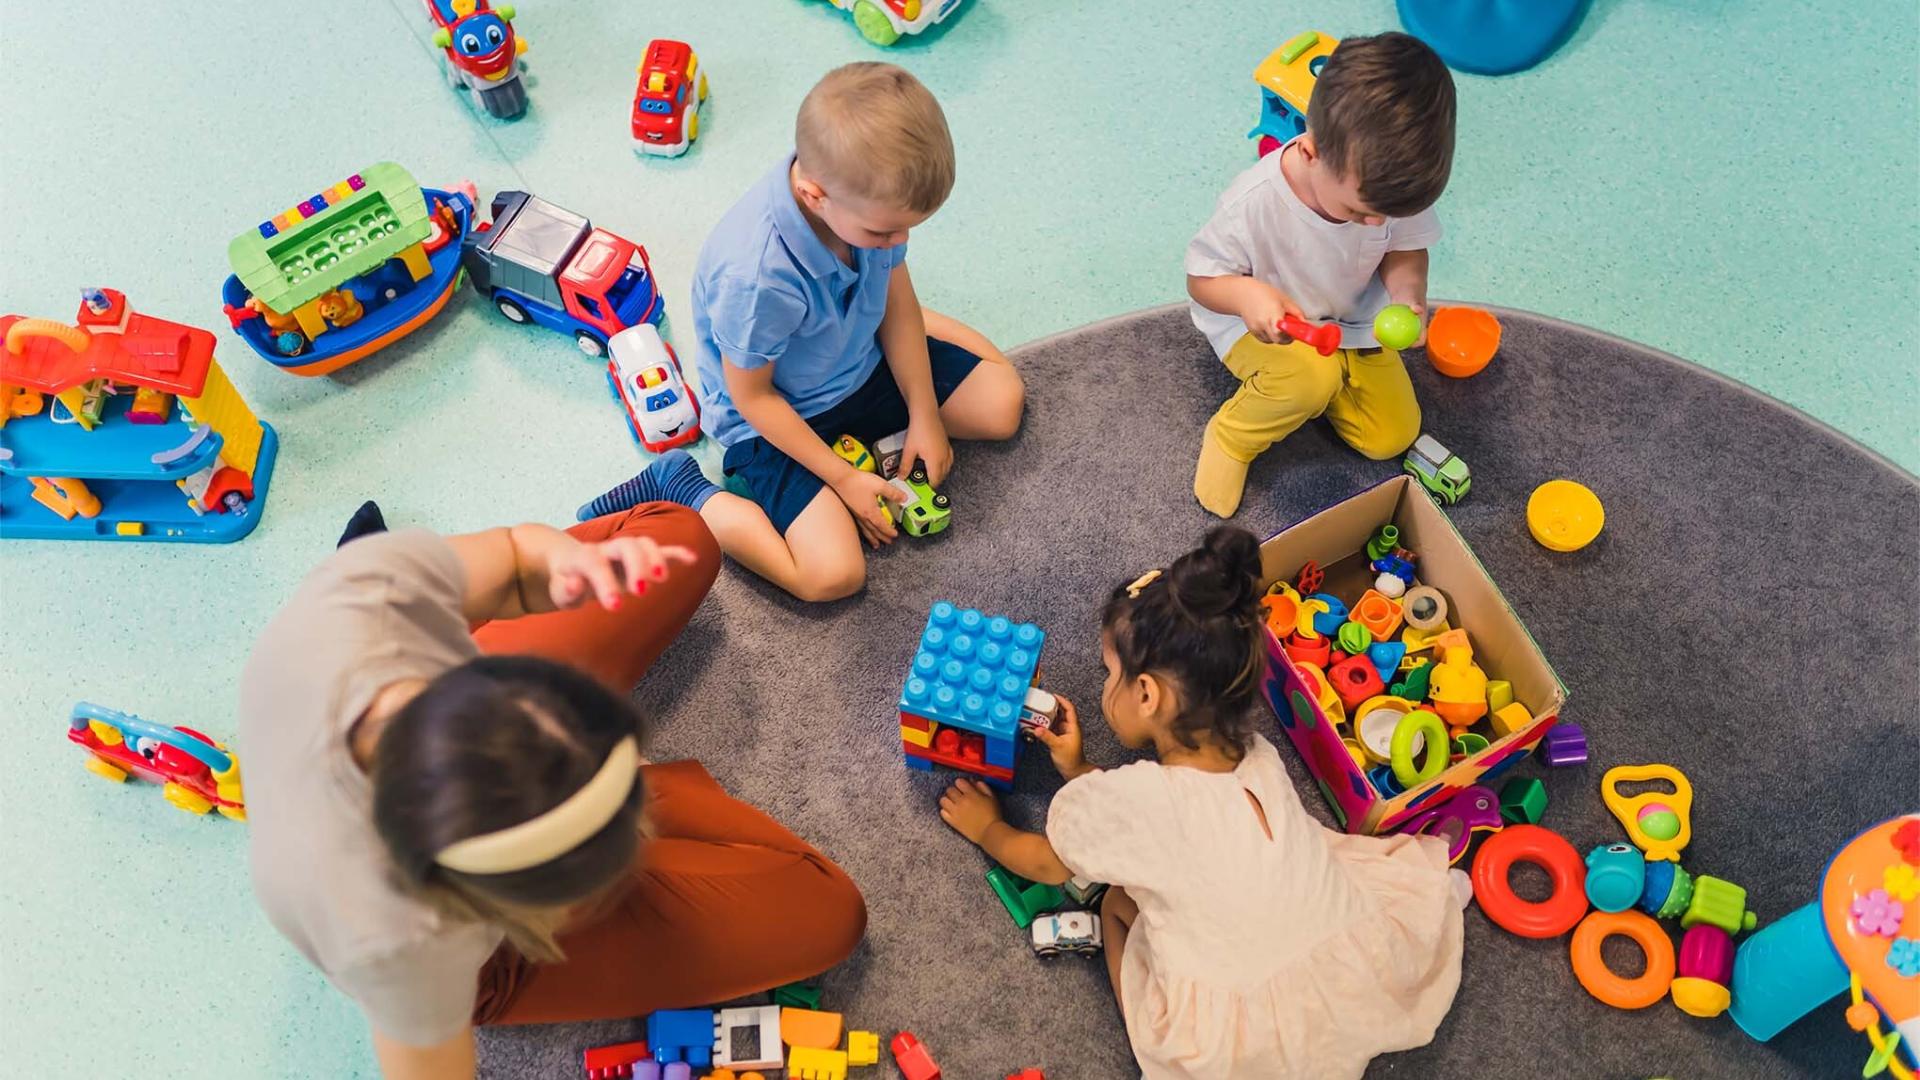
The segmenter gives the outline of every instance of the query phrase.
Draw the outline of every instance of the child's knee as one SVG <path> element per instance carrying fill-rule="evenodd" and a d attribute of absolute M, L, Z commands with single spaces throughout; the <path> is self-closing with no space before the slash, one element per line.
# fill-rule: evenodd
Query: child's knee
<path fill-rule="evenodd" d="M 1367 458 L 1375 460 L 1388 460 L 1404 454 L 1421 433 L 1421 412 L 1416 404 L 1401 412 L 1378 418 L 1357 433 L 1348 441 L 1352 448 Z"/>
<path fill-rule="evenodd" d="M 812 602 L 829 602 L 847 598 L 861 591 L 864 586 L 866 569 L 864 560 L 856 549 L 851 559 L 837 559 L 811 565 L 802 569 L 793 592 L 797 599 Z"/>
<path fill-rule="evenodd" d="M 1003 363 L 1000 367 L 1002 374 L 995 408 L 985 418 L 983 438 L 991 440 L 1003 440 L 1012 438 L 1018 432 L 1024 416 L 1025 391 L 1023 379 L 1011 365 Z"/>

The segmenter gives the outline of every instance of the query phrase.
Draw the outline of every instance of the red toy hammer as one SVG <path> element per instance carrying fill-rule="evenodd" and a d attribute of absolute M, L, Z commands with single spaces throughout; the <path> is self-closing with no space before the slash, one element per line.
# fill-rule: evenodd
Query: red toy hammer
<path fill-rule="evenodd" d="M 1323 356 L 1330 356 L 1340 347 L 1341 329 L 1333 323 L 1313 324 L 1291 314 L 1283 315 L 1278 325 L 1282 332 L 1313 347 Z"/>

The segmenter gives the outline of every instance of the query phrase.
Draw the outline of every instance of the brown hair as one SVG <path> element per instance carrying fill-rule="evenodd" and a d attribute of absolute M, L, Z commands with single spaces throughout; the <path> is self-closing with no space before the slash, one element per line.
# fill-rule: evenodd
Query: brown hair
<path fill-rule="evenodd" d="M 930 91 L 911 74 L 896 65 L 877 62 L 855 62 L 832 70 L 812 88 L 800 107 L 795 132 L 796 156 L 802 172 L 837 193 L 849 193 L 913 212 L 930 213 L 942 206 L 955 182 L 955 154 L 944 113 Z"/>
<path fill-rule="evenodd" d="M 445 914 L 497 924 L 523 956 L 544 962 L 562 958 L 555 937 L 575 904 L 595 897 L 629 870 L 637 852 L 643 791 L 638 777 L 622 809 L 602 829 L 574 848 L 538 866 L 502 874 L 469 874 L 442 867 L 434 858 L 452 843 L 518 825 L 551 809 L 582 788 L 597 773 L 621 738 L 640 735 L 641 721 L 631 702 L 573 667 L 531 656 L 482 657 L 444 672 L 395 714 L 376 742 L 371 771 L 374 824 L 396 866 L 400 885 Z"/>
<path fill-rule="evenodd" d="M 1353 178 L 1367 207 L 1386 216 L 1403 217 L 1423 211 L 1437 202 L 1449 179 L 1455 139 L 1456 103 L 1454 83 L 1444 63 L 1428 45 L 1405 33 L 1392 32 L 1343 40 L 1330 55 L 1310 96 L 1307 126 L 1317 150 L 1336 174 Z"/>
<path fill-rule="evenodd" d="M 1167 682 L 1176 694 L 1179 712 L 1173 723 L 1173 734 L 1186 748 L 1197 748 L 1196 732 L 1209 731 L 1236 761 L 1246 754 L 1253 731 L 1251 708 L 1267 663 L 1259 603 L 1261 566 L 1259 545 L 1250 532 L 1233 526 L 1218 526 L 1207 534 L 1201 547 L 1182 556 L 1160 577 L 1131 595 L 1129 585 L 1116 588 L 1103 609 L 1103 629 L 1114 650 L 1125 680 L 1148 672 Z"/>

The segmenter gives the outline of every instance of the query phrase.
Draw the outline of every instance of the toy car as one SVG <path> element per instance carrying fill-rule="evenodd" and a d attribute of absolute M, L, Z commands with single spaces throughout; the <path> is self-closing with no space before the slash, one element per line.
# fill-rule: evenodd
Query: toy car
<path fill-rule="evenodd" d="M 860 471 L 870 473 L 876 473 L 877 467 L 872 456 L 861 442 L 850 435 L 842 434 L 834 441 L 833 448 L 836 454 Z"/>
<path fill-rule="evenodd" d="M 682 155 L 699 135 L 699 108 L 708 96 L 707 76 L 699 70 L 699 58 L 687 43 L 666 39 L 656 39 L 648 44 L 638 68 L 639 77 L 630 118 L 630 132 L 637 152 L 671 157 Z"/>
<path fill-rule="evenodd" d="M 493 303 L 503 316 L 516 323 L 534 323 L 572 335 L 580 349 L 592 357 L 605 356 L 610 337 L 640 323 L 657 323 L 665 312 L 644 247 L 592 225 L 588 219 L 523 191 L 502 191 L 491 202 L 492 222 L 478 225 L 463 238 L 461 263 L 476 291 Z"/>
<path fill-rule="evenodd" d="M 856 26 L 867 40 L 882 47 L 894 45 L 903 35 L 917 34 L 943 21 L 959 8 L 964 0 L 849 0 L 828 0 L 833 6 L 849 11 Z"/>
<path fill-rule="evenodd" d="M 453 88 L 469 90 L 477 106 L 498 119 L 517 118 L 525 112 L 529 100 L 518 72 L 519 56 L 526 51 L 527 41 L 517 37 L 511 23 L 516 13 L 511 4 L 493 8 L 487 0 L 425 0 L 426 9 L 436 28 L 431 38 L 434 45 L 444 49 L 446 77 Z"/>
<path fill-rule="evenodd" d="M 220 743 L 190 728 L 168 726 L 87 702 L 78 702 L 70 713 L 68 739 L 89 752 L 86 768 L 104 778 L 122 783 L 130 774 L 162 786 L 166 801 L 187 812 L 205 815 L 210 809 L 235 820 L 246 820 L 238 759 Z"/>
<path fill-rule="evenodd" d="M 1438 503 L 1449 505 L 1456 503 L 1468 494 L 1471 480 L 1470 470 L 1465 462 L 1429 435 L 1421 434 L 1404 459 L 1404 470 L 1416 477 Z"/>
<path fill-rule="evenodd" d="M 909 496 L 906 502 L 888 507 L 895 520 L 910 536 L 919 537 L 934 535 L 944 530 L 950 523 L 950 501 L 948 497 L 935 491 L 930 485 L 924 467 L 917 464 L 905 479 L 896 476 L 890 482 Z"/>
<path fill-rule="evenodd" d="M 1097 955 L 1103 947 L 1101 929 L 1098 919 L 1093 913 L 1082 911 L 1069 911 L 1040 917 L 1035 920 L 1030 929 L 1034 954 L 1043 959 L 1051 959 L 1065 952 L 1086 956 Z"/>
<path fill-rule="evenodd" d="M 643 323 L 620 332 L 609 339 L 607 376 L 614 395 L 626 409 L 632 434 L 649 452 L 658 453 L 694 442 L 700 437 L 698 405 L 683 379 L 676 355 L 654 325 Z"/>

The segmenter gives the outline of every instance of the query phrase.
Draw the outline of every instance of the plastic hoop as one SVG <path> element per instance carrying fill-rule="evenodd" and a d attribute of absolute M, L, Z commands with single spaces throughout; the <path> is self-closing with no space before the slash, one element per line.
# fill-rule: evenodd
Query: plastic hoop
<path fill-rule="evenodd" d="M 1540 939 L 1555 937 L 1576 926 L 1589 908 L 1584 891 L 1584 864 L 1572 845 L 1551 830 L 1532 824 L 1518 824 L 1493 834 L 1484 841 L 1472 867 L 1474 895 L 1484 913 L 1498 926 L 1519 936 Z M 1512 889 L 1508 876 L 1514 862 L 1530 862 L 1548 873 L 1554 890 L 1547 900 L 1537 903 L 1523 900 Z"/>
<path fill-rule="evenodd" d="M 1640 912 L 1630 910 L 1613 913 L 1594 911 L 1583 919 L 1573 935 L 1570 948 L 1571 965 L 1577 978 L 1590 995 L 1605 1004 L 1627 1010 L 1646 1008 L 1666 996 L 1675 974 L 1675 957 L 1672 941 L 1654 919 Z M 1618 975 L 1606 967 L 1601 951 L 1602 943 L 1611 936 L 1623 936 L 1635 942 L 1646 956 L 1645 971 L 1631 980 Z"/>
<path fill-rule="evenodd" d="M 1396 725 L 1390 743 L 1390 763 L 1397 780 L 1408 789 L 1439 776 L 1449 764 L 1449 742 L 1446 729 L 1438 715 L 1426 710 L 1416 709 L 1405 714 Z M 1412 743 L 1415 735 L 1424 735 L 1424 761 L 1417 769 L 1412 759 Z"/>

